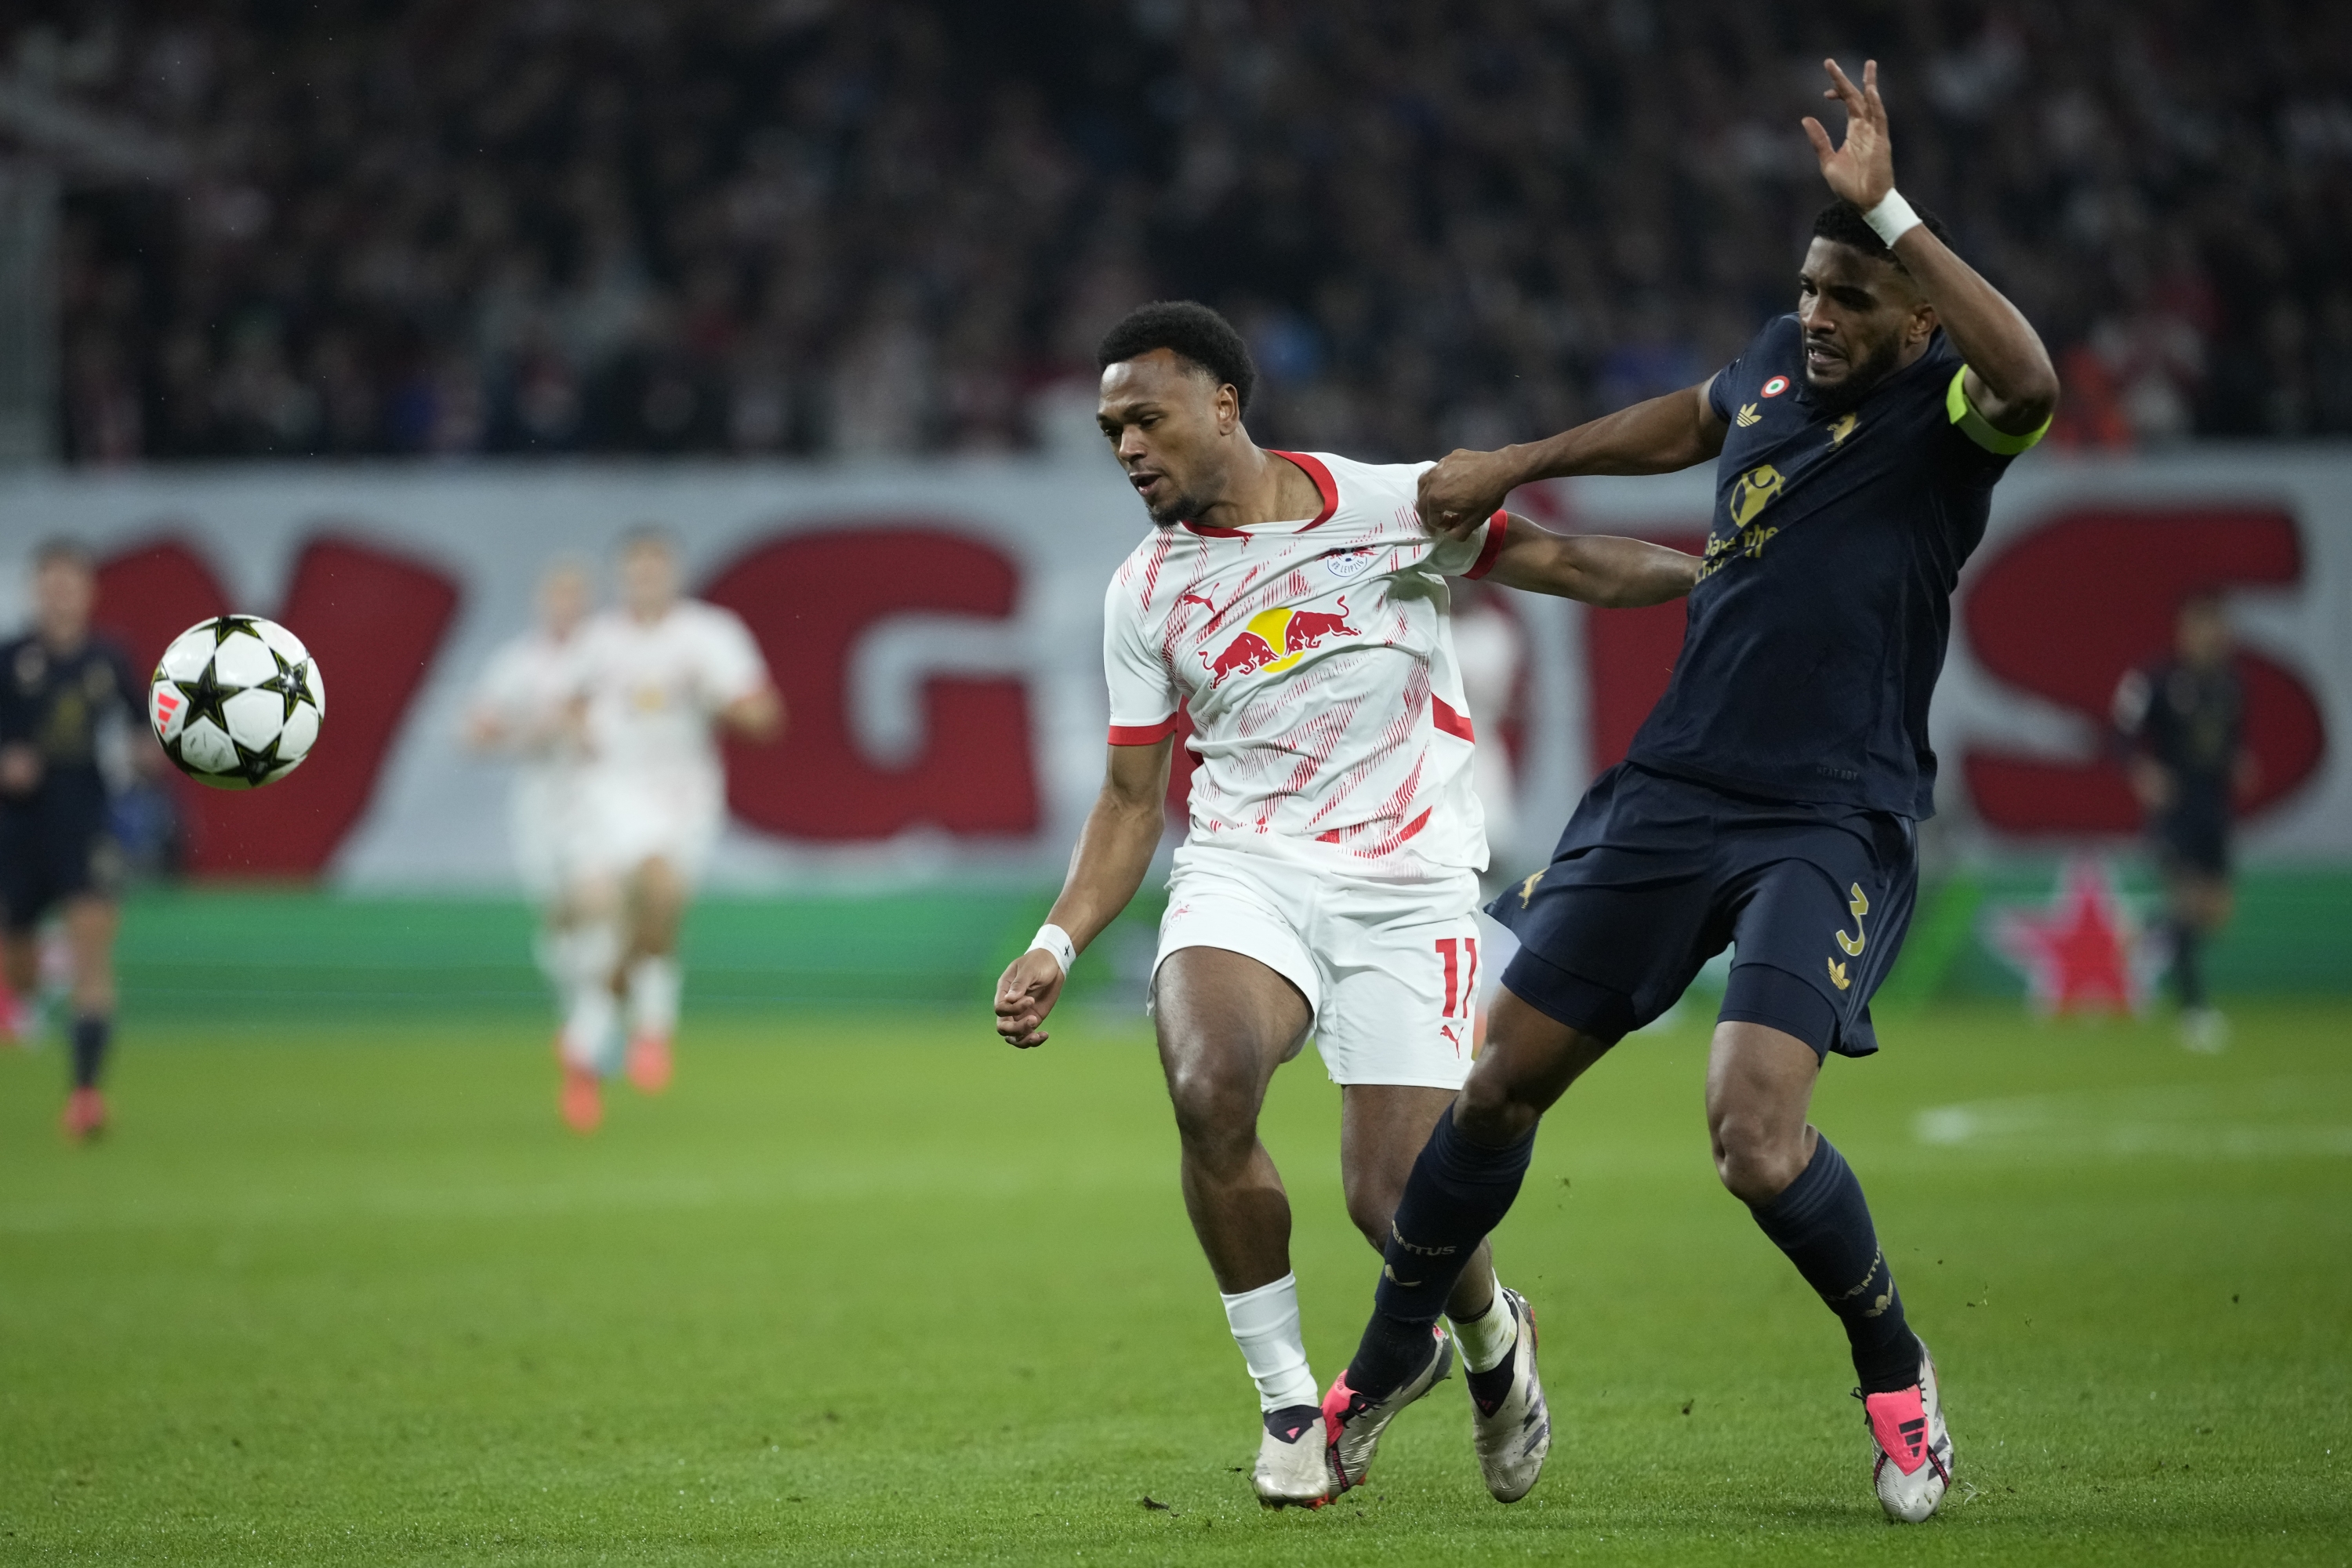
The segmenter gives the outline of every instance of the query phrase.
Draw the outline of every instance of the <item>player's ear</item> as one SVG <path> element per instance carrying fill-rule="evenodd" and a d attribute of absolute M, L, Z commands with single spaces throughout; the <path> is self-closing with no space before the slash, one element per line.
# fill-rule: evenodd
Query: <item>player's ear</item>
<path fill-rule="evenodd" d="M 1906 342 L 1913 343 L 1924 342 L 1932 336 L 1939 322 L 1934 306 L 1923 300 L 1915 306 L 1911 313 L 1906 332 Z"/>
<path fill-rule="evenodd" d="M 1213 398 L 1213 408 L 1220 435 L 1231 435 L 1241 424 L 1241 412 L 1238 392 L 1230 383 L 1218 386 Z"/>

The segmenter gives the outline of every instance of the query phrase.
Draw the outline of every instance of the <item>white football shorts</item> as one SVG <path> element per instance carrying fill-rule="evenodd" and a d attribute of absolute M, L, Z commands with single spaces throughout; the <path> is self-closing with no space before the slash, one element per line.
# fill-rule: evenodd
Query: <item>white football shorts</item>
<path fill-rule="evenodd" d="M 607 875 L 625 875 L 652 858 L 665 859 L 690 886 L 700 881 L 723 826 L 725 813 L 723 780 L 716 775 L 677 771 L 598 769 L 591 777 L 586 815 L 591 827 L 583 858 L 587 869 Z"/>
<path fill-rule="evenodd" d="M 1474 913 L 1478 889 L 1475 874 L 1465 870 L 1439 880 L 1407 883 L 1353 878 L 1247 852 L 1187 844 L 1176 852 L 1154 969 L 1181 948 L 1213 947 L 1241 953 L 1271 967 L 1298 988 L 1312 1009 L 1311 1031 L 1329 1077 L 1334 1082 L 1459 1089 L 1470 1070 L 1482 946 Z"/>
<path fill-rule="evenodd" d="M 517 780 L 510 799 L 510 832 L 519 874 L 530 897 L 544 902 L 561 896 L 592 868 L 588 856 L 594 828 L 589 809 L 587 781 L 575 771 L 531 773 Z"/>

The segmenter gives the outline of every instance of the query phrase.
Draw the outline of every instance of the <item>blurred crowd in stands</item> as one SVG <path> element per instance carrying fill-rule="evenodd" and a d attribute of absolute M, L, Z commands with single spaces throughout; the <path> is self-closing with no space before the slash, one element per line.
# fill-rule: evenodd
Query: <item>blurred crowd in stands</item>
<path fill-rule="evenodd" d="M 1818 107 L 1822 57 L 1880 58 L 1903 185 L 2031 315 L 2062 357 L 2068 443 L 2151 446 L 2192 434 L 2287 437 L 2352 429 L 2352 6 L 2328 0 L 2072 0 L 1812 5 L 1762 0 L 25 0 L 5 46 L 16 90 L 169 138 L 185 156 L 170 178 L 69 176 L 60 252 L 62 442 L 74 462 L 275 454 L 550 452 L 886 454 L 1018 448 L 1049 438 L 1049 410 L 1081 412 L 1098 331 L 1139 300 L 1187 294 L 1217 302 L 1246 328 L 1266 376 L 1260 437 L 1393 458 L 1528 437 L 1705 376 L 1793 299 L 1793 268 L 1823 188 L 1795 120 Z"/>

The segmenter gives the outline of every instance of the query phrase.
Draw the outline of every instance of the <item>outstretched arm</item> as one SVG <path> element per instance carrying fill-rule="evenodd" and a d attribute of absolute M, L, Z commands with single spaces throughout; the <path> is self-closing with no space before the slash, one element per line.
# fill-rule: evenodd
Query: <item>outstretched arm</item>
<path fill-rule="evenodd" d="M 1505 542 L 1489 571 L 1488 580 L 1510 587 L 1563 596 L 1603 607 L 1633 607 L 1658 604 L 1687 594 L 1697 581 L 1701 558 L 1645 541 L 1614 536 L 1567 536 L 1549 532 L 1516 514 L 1509 514 Z"/>
<path fill-rule="evenodd" d="M 1929 303 L 1968 366 L 1964 390 L 1979 416 L 2006 436 L 2032 436 L 2048 422 L 2057 404 L 2060 385 L 2044 344 L 2020 310 L 1922 224 L 1915 224 L 1893 241 L 1892 250 Z M 1857 88 L 1832 59 L 1823 61 L 1832 83 L 1823 95 L 1843 103 L 1848 117 L 1843 144 L 1833 147 L 1821 121 L 1808 116 L 1801 122 L 1833 193 L 1869 215 L 1895 191 L 1886 110 L 1877 89 L 1875 60 L 1865 61 L 1863 86 Z"/>
<path fill-rule="evenodd" d="M 1160 837 L 1173 740 L 1165 738 L 1147 745 L 1109 747 L 1105 782 L 1079 837 L 1064 887 L 1048 917 L 1049 922 L 1063 929 L 1080 952 L 1128 905 L 1146 874 Z M 1066 977 L 1054 954 L 1034 947 L 1016 959 L 1003 973 L 995 995 L 996 1031 L 1015 1047 L 1031 1047 L 1046 1042 L 1041 1026 L 1058 1000 Z"/>
<path fill-rule="evenodd" d="M 1535 480 L 1580 474 L 1640 475 L 1675 471 L 1714 458 L 1722 448 L 1727 428 L 1707 402 L 1708 383 L 1644 401 L 1543 440 L 1483 452 L 1457 449 L 1421 476 L 1417 506 L 1425 526 L 1442 536 L 1464 538 L 1502 505 L 1512 489 Z"/>

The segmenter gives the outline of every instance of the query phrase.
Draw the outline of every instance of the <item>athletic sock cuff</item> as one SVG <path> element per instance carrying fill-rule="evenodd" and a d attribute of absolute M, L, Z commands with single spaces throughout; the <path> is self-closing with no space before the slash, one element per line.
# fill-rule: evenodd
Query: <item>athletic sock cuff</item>
<path fill-rule="evenodd" d="M 1433 1157 L 1432 1173 L 1451 1189 L 1486 1187 L 1500 1180 L 1517 1184 L 1529 1163 L 1537 1133 L 1533 1129 L 1515 1142 L 1498 1147 L 1474 1141 L 1460 1130 L 1453 1114 L 1442 1115 L 1427 1150 Z"/>
<path fill-rule="evenodd" d="M 1788 1187 L 1763 1205 L 1751 1206 L 1759 1226 L 1776 1237 L 1800 1232 L 1811 1223 L 1829 1205 L 1840 1200 L 1847 1184 L 1853 1181 L 1851 1171 L 1843 1157 L 1826 1137 L 1818 1137 L 1814 1155 L 1801 1173 Z"/>

